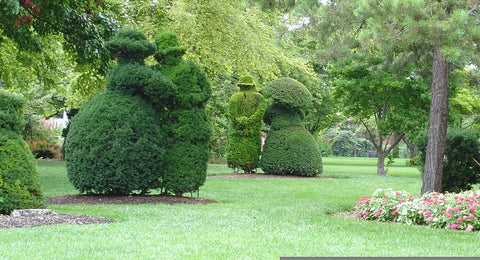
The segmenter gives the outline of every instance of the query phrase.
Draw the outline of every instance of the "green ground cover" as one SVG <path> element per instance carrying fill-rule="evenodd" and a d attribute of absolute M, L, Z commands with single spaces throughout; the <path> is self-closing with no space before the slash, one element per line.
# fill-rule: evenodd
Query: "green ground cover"
<path fill-rule="evenodd" d="M 334 178 L 316 179 L 281 179 L 259 178 L 253 179 L 211 178 L 200 190 L 200 197 L 216 200 L 220 203 L 205 205 L 82 205 L 48 206 L 58 212 L 73 213 L 102 216 L 116 220 L 115 224 L 75 226 L 62 225 L 58 226 L 0 230 L 0 259 L 278 259 L 283 256 L 480 256 L 480 234 L 413 226 L 348 219 L 332 215 L 332 213 L 351 209 L 362 195 L 370 196 L 376 188 L 391 188 L 418 194 L 421 186 L 420 174 L 417 169 L 405 166 L 405 161 L 398 159 L 389 168 L 390 177 L 376 177 L 375 159 L 363 158 L 324 158 L 324 176 Z M 45 196 L 56 196 L 76 193 L 66 177 L 64 162 L 38 161 Z M 209 175 L 231 174 L 231 170 L 223 165 L 210 165 Z"/>

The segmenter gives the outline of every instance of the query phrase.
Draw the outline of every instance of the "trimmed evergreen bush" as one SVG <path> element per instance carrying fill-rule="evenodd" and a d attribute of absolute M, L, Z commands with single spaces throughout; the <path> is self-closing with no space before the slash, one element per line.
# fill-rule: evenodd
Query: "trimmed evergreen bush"
<path fill-rule="evenodd" d="M 26 208 L 37 208 L 43 206 L 43 198 L 41 194 L 41 188 L 37 170 L 34 158 L 26 143 L 23 139 L 21 133 L 25 123 L 23 119 L 23 110 L 24 100 L 17 96 L 6 91 L 0 90 L 0 214 L 8 214 L 15 209 Z"/>
<path fill-rule="evenodd" d="M 250 173 L 257 168 L 259 163 L 261 150 L 261 135 L 262 119 L 267 105 L 264 96 L 254 90 L 253 80 L 251 76 L 244 76 L 240 78 L 238 85 L 241 90 L 232 96 L 229 104 L 229 131 L 227 147 L 227 165 L 232 168 L 239 168 L 243 169 L 244 173 Z"/>
<path fill-rule="evenodd" d="M 118 66 L 111 71 L 106 87 L 106 91 L 86 103 L 72 120 L 65 146 L 65 156 L 68 176 L 75 187 L 82 192 L 105 194 L 129 194 L 135 192 L 145 193 L 152 189 L 161 188 L 161 174 L 164 163 L 166 137 L 161 127 L 162 123 L 162 113 L 166 108 L 159 103 L 152 102 L 165 99 L 165 93 L 172 93 L 173 84 L 159 72 L 145 65 L 143 59 L 154 52 L 155 46 L 147 41 L 145 36 L 140 32 L 132 30 L 126 30 L 118 33 L 107 45 L 118 60 Z M 146 95 L 146 89 L 150 90 Z"/>
<path fill-rule="evenodd" d="M 107 90 L 105 93 L 98 95 L 86 103 L 72 120 L 65 148 L 66 154 L 66 163 L 68 176 L 73 185 L 81 192 L 105 194 L 127 194 L 137 191 L 145 194 L 150 189 L 160 188 L 160 174 L 163 162 L 165 141 L 165 137 L 160 125 L 160 119 L 157 113 L 150 104 L 138 96 L 131 96 L 121 93 Z"/>
<path fill-rule="evenodd" d="M 198 191 L 199 187 L 205 182 L 206 176 L 207 163 L 209 156 L 209 141 L 211 133 L 211 125 L 206 115 L 205 104 L 211 96 L 211 88 L 205 73 L 195 63 L 181 59 L 187 49 L 179 45 L 176 34 L 169 32 L 159 33 L 155 38 L 157 49 L 155 56 L 160 65 L 159 70 L 176 85 L 177 96 L 173 103 L 169 117 L 165 123 L 170 138 L 167 147 L 166 164 L 163 176 L 163 192 L 172 193 L 178 196 L 183 193 Z"/>
<path fill-rule="evenodd" d="M 310 105 L 312 97 L 304 85 L 297 81 L 289 78 L 281 78 L 274 81 L 265 87 L 265 95 L 273 99 L 274 104 L 268 107 L 264 117 L 265 123 L 269 125 L 270 129 L 267 136 L 262 154 L 260 165 L 262 169 L 265 173 L 274 174 L 308 176 L 316 176 L 322 172 L 322 165 L 321 154 L 317 142 L 309 132 L 305 129 L 302 121 L 303 117 L 303 109 L 305 109 Z"/>
<path fill-rule="evenodd" d="M 470 129 L 448 129 L 445 150 L 445 154 L 444 167 L 442 181 L 442 190 L 450 192 L 458 192 L 471 189 L 473 184 L 478 184 L 480 181 L 480 157 L 479 150 L 480 152 L 479 136 L 478 132 Z M 416 142 L 418 149 L 419 162 L 422 172 L 424 167 L 428 137 L 426 133 L 424 133 L 417 138 Z"/>

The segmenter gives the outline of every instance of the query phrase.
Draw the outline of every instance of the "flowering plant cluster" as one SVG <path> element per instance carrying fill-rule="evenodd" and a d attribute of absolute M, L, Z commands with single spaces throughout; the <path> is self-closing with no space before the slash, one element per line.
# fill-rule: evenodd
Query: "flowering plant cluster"
<path fill-rule="evenodd" d="M 389 221 L 404 223 L 408 225 L 425 225 L 437 228 L 442 228 L 460 230 L 464 230 L 470 232 L 480 230 L 480 191 L 468 191 L 460 193 L 427 193 L 421 196 L 414 196 L 404 191 L 394 191 L 391 189 L 377 189 L 371 198 L 361 197 L 354 209 L 356 218 L 368 220 Z"/>

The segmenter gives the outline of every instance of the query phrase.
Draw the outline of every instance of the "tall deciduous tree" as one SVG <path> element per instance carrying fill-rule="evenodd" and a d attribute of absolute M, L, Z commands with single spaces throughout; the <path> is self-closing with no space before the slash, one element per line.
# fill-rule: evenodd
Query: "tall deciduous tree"
<path fill-rule="evenodd" d="M 388 67 L 382 67 L 383 57 L 370 54 L 357 54 L 342 64 L 330 67 L 329 72 L 335 79 L 333 83 L 336 88 L 335 95 L 336 99 L 342 103 L 346 114 L 352 116 L 365 127 L 368 139 L 376 150 L 378 175 L 387 175 L 384 165 L 386 157 L 404 137 L 405 133 L 416 127 L 426 116 L 424 112 L 427 102 L 419 95 L 411 95 L 411 93 L 420 93 L 425 92 L 425 84 L 417 77 L 412 76 L 407 77 L 402 74 L 398 78 Z"/>

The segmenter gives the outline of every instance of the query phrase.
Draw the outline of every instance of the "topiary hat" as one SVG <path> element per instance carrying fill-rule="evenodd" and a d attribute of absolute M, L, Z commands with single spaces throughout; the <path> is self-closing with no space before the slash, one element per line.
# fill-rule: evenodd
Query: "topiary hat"
<path fill-rule="evenodd" d="M 301 83 L 294 79 L 285 77 L 286 78 L 280 78 L 273 81 L 265 87 L 264 92 L 266 96 L 271 98 L 278 104 L 284 105 L 289 107 L 301 109 L 305 109 L 312 104 L 312 96 L 308 89 Z"/>
<path fill-rule="evenodd" d="M 126 29 L 118 32 L 112 40 L 106 42 L 106 47 L 112 54 L 118 58 L 120 62 L 125 61 L 142 61 L 147 57 L 155 53 L 155 45 L 149 42 L 146 37 L 142 32 L 132 29 Z"/>
<path fill-rule="evenodd" d="M 251 89 L 255 87 L 255 85 L 253 81 L 253 77 L 249 75 L 242 75 L 239 80 L 237 84 L 238 87 L 243 88 Z"/>
<path fill-rule="evenodd" d="M 185 53 L 187 48 L 179 45 L 178 36 L 173 32 L 163 32 L 155 36 L 155 43 L 157 47 L 157 51 L 155 53 L 155 58 L 160 62 L 164 60 L 169 56 L 180 57 Z"/>

